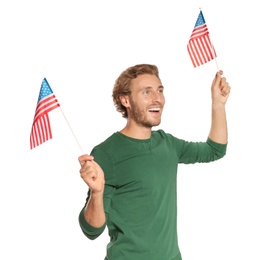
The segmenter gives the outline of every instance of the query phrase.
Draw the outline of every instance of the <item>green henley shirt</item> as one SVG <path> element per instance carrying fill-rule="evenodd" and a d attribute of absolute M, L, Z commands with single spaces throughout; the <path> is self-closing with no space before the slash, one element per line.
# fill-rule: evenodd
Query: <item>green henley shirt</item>
<path fill-rule="evenodd" d="M 85 235 L 90 239 L 95 239 L 102 233 L 107 225 L 110 238 L 107 248 L 106 260 L 182 260 L 178 244 L 177 231 L 177 171 L 178 163 L 189 164 L 199 162 L 209 162 L 220 159 L 225 155 L 227 145 L 215 143 L 208 138 L 206 142 L 189 142 L 177 138 L 161 130 L 153 131 L 149 139 L 143 140 L 131 138 L 117 132 L 93 149 L 91 153 L 96 161 L 104 171 L 105 177 L 104 204 L 106 216 L 106 224 L 100 228 L 93 227 L 86 222 L 82 209 L 79 216 L 80 227 Z M 88 193 L 86 201 L 90 198 Z"/>

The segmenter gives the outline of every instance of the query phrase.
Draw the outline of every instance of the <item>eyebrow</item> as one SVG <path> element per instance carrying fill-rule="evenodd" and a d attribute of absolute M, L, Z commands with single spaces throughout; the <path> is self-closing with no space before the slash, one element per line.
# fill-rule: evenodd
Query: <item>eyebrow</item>
<path fill-rule="evenodd" d="M 146 86 L 148 87 L 144 87 L 143 89 L 152 89 L 154 87 L 150 86 Z M 165 86 L 161 85 L 156 88 L 158 89 L 164 89 L 164 87 Z"/>

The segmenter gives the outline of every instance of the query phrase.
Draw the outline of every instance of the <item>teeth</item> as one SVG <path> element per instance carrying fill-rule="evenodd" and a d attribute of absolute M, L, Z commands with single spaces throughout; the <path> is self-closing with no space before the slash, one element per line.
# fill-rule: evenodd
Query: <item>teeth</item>
<path fill-rule="evenodd" d="M 148 110 L 151 111 L 155 112 L 160 111 L 160 108 L 153 108 Z"/>

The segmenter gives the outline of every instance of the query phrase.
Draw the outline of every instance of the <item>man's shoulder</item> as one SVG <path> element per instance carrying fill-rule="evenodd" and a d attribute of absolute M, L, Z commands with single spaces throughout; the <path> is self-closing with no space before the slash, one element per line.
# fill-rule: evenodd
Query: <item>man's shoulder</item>
<path fill-rule="evenodd" d="M 112 145 L 117 143 L 118 137 L 119 139 L 117 132 L 116 132 L 112 134 L 103 141 L 98 144 L 94 147 L 94 149 L 99 148 L 105 148 L 109 146 L 113 146 Z"/>
<path fill-rule="evenodd" d="M 186 141 L 182 140 L 184 139 L 179 138 L 172 134 L 161 129 L 156 130 L 152 131 L 152 137 L 154 141 L 159 142 L 165 142 L 176 146 Z"/>
<path fill-rule="evenodd" d="M 171 138 L 175 138 L 172 134 L 168 133 L 161 129 L 156 130 L 152 131 L 152 137 L 155 138 L 161 138 L 166 139 Z"/>

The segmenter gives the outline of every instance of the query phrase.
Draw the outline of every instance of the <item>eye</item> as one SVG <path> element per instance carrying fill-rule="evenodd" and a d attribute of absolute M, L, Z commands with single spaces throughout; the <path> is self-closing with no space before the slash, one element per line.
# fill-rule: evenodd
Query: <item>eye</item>
<path fill-rule="evenodd" d="M 150 90 L 144 90 L 143 93 L 145 95 L 149 95 L 150 94 Z"/>
<path fill-rule="evenodd" d="M 158 90 L 159 93 L 163 93 L 164 91 L 164 89 L 162 88 Z"/>

